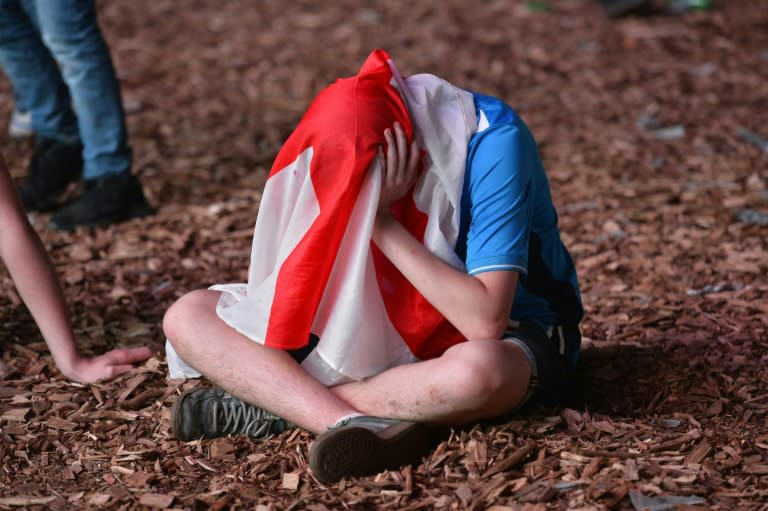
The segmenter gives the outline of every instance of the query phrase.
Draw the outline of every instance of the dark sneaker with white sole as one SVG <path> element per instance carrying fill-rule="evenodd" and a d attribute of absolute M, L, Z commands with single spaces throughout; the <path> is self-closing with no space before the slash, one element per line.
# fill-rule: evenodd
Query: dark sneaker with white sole
<path fill-rule="evenodd" d="M 231 435 L 245 435 L 254 440 L 265 439 L 295 427 L 293 424 L 261 408 L 243 401 L 219 389 L 207 387 L 190 389 L 181 394 L 171 408 L 171 427 L 176 438 L 183 441 L 190 441 L 202 438 L 216 438 Z"/>
<path fill-rule="evenodd" d="M 341 423 L 331 427 L 311 444 L 309 455 L 309 464 L 315 477 L 324 484 L 333 484 L 344 478 L 366 476 L 376 474 L 385 470 L 394 470 L 406 465 L 417 463 L 436 445 L 436 430 L 424 424 L 369 416 L 357 416 L 345 420 Z"/>
<path fill-rule="evenodd" d="M 46 211 L 56 207 L 62 195 L 70 184 L 79 180 L 83 172 L 82 147 L 81 143 L 67 144 L 44 137 L 36 137 L 34 153 L 28 165 L 27 176 L 21 187 L 20 193 L 24 207 L 28 211 Z"/>
<path fill-rule="evenodd" d="M 81 186 L 81 195 L 51 216 L 50 225 L 53 229 L 71 231 L 79 226 L 92 227 L 104 227 L 134 218 L 140 218 L 151 214 L 155 211 L 146 200 L 139 180 L 129 172 L 121 172 L 94 179 L 84 180 Z"/>

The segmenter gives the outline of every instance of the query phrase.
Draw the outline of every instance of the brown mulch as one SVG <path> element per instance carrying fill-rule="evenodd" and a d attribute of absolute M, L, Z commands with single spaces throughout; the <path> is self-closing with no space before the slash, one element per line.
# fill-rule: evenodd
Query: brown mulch
<path fill-rule="evenodd" d="M 60 272 L 78 337 L 87 352 L 99 353 L 113 346 L 151 345 L 158 354 L 132 374 L 86 387 L 63 380 L 5 271 L 0 274 L 0 509 L 446 509 L 536 510 L 555 509 L 763 509 L 768 495 L 768 120 L 768 11 L 760 1 L 722 0 L 710 11 L 609 21 L 591 0 L 535 2 L 275 1 L 247 2 L 135 0 L 99 3 L 101 18 L 122 82 L 137 172 L 158 214 L 107 229 L 60 233 L 46 229 L 47 215 L 32 218 Z M 480 424 L 457 430 L 418 466 L 325 487 L 307 469 L 308 434 L 297 430 L 258 444 L 239 437 L 181 444 L 169 435 L 169 406 L 190 384 L 166 380 L 161 323 L 164 310 L 184 292 L 218 282 L 245 281 L 252 231 L 266 171 L 279 145 L 315 94 L 336 77 L 352 74 L 373 47 L 386 47 L 404 73 L 432 72 L 462 86 L 503 97 L 520 111 L 538 138 L 559 211 L 563 235 L 580 271 L 586 310 L 583 364 L 569 405 L 498 424 Z M 31 142 L 10 140 L 2 128 L 0 146 L 16 178 L 23 179 Z M 0 79 L 0 119 L 6 119 L 13 106 L 8 82 Z"/>

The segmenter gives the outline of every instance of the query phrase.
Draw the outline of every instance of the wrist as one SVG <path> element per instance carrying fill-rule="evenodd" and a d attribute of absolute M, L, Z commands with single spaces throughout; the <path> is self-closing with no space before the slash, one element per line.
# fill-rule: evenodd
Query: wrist
<path fill-rule="evenodd" d="M 57 367 L 63 375 L 70 379 L 76 379 L 76 375 L 78 374 L 83 358 L 75 351 L 68 351 L 62 354 L 52 354 Z"/>
<path fill-rule="evenodd" d="M 381 210 L 377 212 L 374 223 L 372 237 L 374 241 L 377 241 L 384 232 L 391 228 L 391 226 L 397 223 L 397 220 L 393 217 L 389 211 L 381 211 Z"/>

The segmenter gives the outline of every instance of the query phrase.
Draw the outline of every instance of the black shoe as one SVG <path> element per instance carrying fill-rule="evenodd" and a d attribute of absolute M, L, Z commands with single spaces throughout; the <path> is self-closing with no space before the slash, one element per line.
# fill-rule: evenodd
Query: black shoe
<path fill-rule="evenodd" d="M 138 179 L 129 172 L 115 173 L 100 178 L 83 181 L 81 195 L 51 217 L 50 225 L 53 229 L 71 231 L 78 226 L 103 227 L 133 218 L 143 217 L 153 213 L 153 208 L 148 204 Z"/>
<path fill-rule="evenodd" d="M 42 211 L 49 210 L 55 207 L 60 197 L 70 183 L 77 181 L 81 176 L 83 171 L 82 148 L 81 143 L 67 144 L 43 137 L 36 137 L 35 150 L 28 166 L 28 171 L 26 179 L 20 190 L 21 197 L 25 208 L 29 211 Z"/>

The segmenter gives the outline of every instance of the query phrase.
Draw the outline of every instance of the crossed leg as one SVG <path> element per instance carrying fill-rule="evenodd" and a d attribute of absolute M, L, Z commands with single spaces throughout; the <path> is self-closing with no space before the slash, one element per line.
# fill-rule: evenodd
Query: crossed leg
<path fill-rule="evenodd" d="M 531 376 L 530 364 L 524 352 L 517 345 L 496 340 L 475 340 L 454 346 L 436 359 L 395 367 L 365 380 L 327 388 L 308 375 L 289 354 L 256 343 L 237 332 L 219 318 L 215 310 L 219 292 L 200 290 L 185 295 L 167 311 L 163 325 L 166 335 L 180 357 L 208 378 L 213 384 L 247 402 L 255 404 L 314 433 L 322 433 L 342 417 L 355 413 L 412 421 L 446 425 L 460 425 L 474 420 L 502 415 L 514 409 L 524 399 Z"/>

